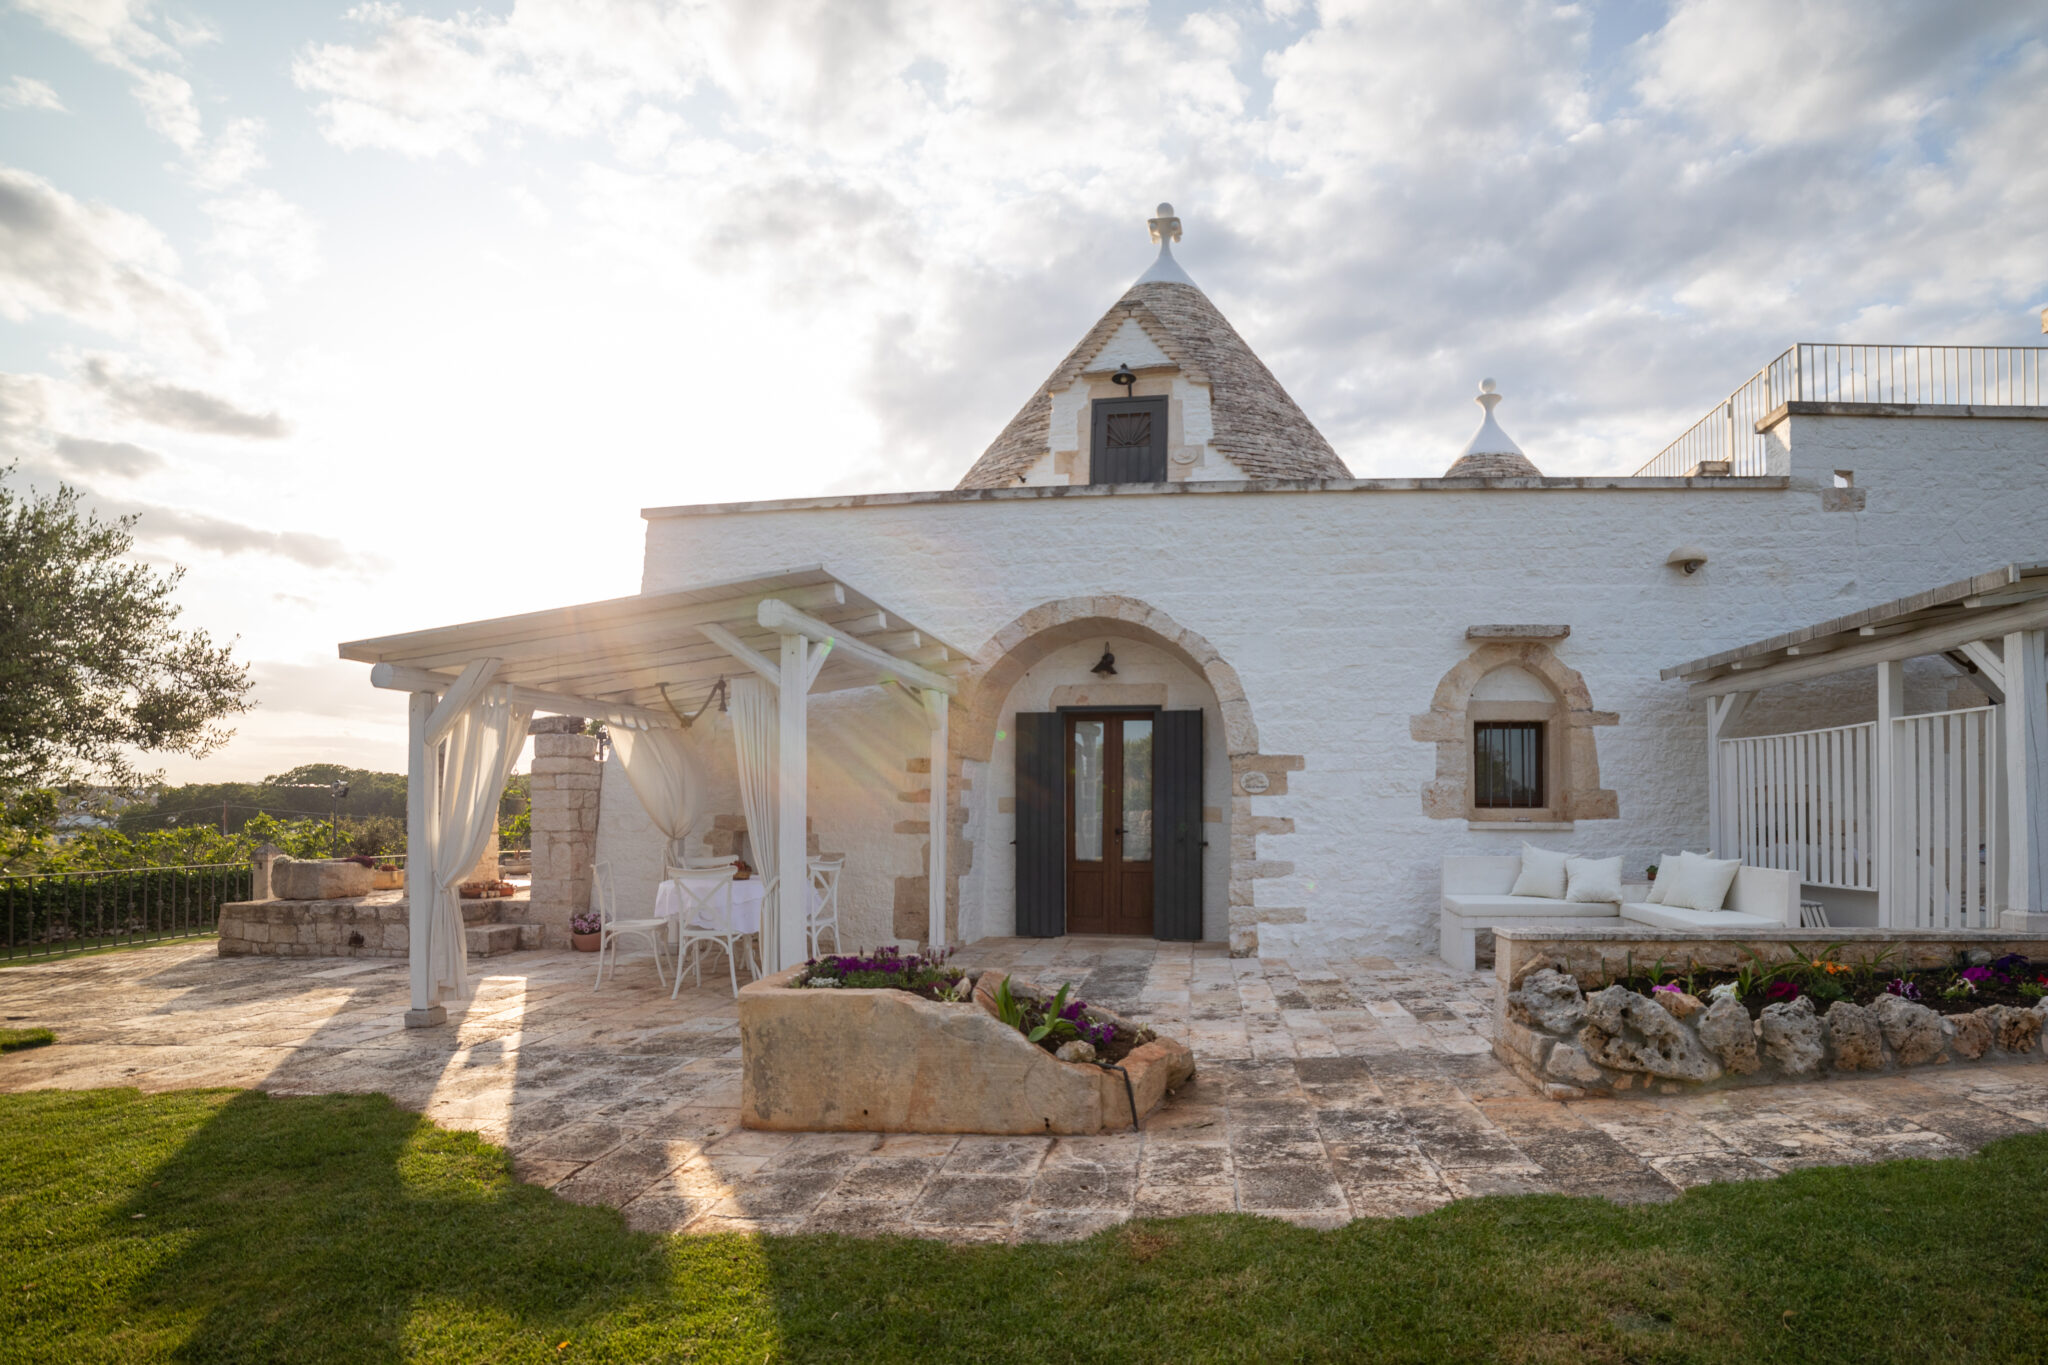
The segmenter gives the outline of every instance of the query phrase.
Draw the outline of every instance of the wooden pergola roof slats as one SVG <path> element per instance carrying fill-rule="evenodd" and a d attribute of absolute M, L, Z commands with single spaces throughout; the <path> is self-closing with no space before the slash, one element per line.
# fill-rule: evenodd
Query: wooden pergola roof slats
<path fill-rule="evenodd" d="M 950 675 L 971 665 L 971 655 L 911 623 L 819 565 L 741 580 L 610 600 L 343 643 L 341 658 L 379 665 L 385 677 L 402 677 L 419 690 L 445 690 L 477 659 L 498 659 L 492 680 L 593 713 L 605 708 L 624 718 L 669 723 L 675 712 L 700 706 L 718 680 L 769 662 L 780 649 L 778 631 L 761 623 L 762 604 L 776 604 L 806 631 L 841 644 L 822 656 L 812 690 L 843 690 L 900 677 L 928 688 L 952 691 Z"/>
<path fill-rule="evenodd" d="M 1962 643 L 2009 629 L 2033 629 L 2036 615 L 2048 615 L 2048 564 L 2014 564 L 1954 583 L 1662 670 L 1662 679 L 1684 678 L 1705 693 L 1738 690 L 1720 682 L 1738 673 L 1745 675 L 1743 690 L 1783 682 L 1798 681 L 1873 663 L 1956 648 Z"/>

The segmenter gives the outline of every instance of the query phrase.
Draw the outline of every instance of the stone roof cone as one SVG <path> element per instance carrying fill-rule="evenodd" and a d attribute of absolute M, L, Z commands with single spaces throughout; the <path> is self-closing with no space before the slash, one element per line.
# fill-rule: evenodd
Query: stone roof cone
<path fill-rule="evenodd" d="M 1161 203 L 1148 223 L 1151 239 L 1159 244 L 1159 256 L 1081 340 L 960 481 L 959 488 L 989 488 L 1013 485 L 1048 451 L 1053 393 L 1067 390 L 1120 327 L 1134 319 L 1190 380 L 1209 385 L 1213 432 L 1207 444 L 1250 479 L 1348 479 L 1352 475 L 1324 437 L 1174 257 L 1170 246 L 1181 237 L 1181 222 L 1170 203 Z"/>
<path fill-rule="evenodd" d="M 1540 472 L 1497 423 L 1493 411 L 1503 399 L 1492 377 L 1481 380 L 1480 391 L 1475 400 L 1485 411 L 1481 427 L 1443 477 L 1449 478 L 1541 478 Z"/>

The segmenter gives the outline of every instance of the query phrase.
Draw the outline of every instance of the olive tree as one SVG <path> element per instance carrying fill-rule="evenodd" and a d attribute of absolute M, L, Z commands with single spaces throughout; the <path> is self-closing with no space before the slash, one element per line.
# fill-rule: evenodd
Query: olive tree
<path fill-rule="evenodd" d="M 231 658 L 232 642 L 217 645 L 204 631 L 177 629 L 178 607 L 172 598 L 184 569 L 158 570 L 130 559 L 136 516 L 102 520 L 68 486 L 51 493 L 10 490 L 11 469 L 0 469 L 0 702 L 0 804 L 22 801 L 35 789 L 82 783 L 130 787 L 153 777 L 135 768 L 135 754 L 205 755 L 234 733 L 220 722 L 252 708 L 247 666 Z"/>

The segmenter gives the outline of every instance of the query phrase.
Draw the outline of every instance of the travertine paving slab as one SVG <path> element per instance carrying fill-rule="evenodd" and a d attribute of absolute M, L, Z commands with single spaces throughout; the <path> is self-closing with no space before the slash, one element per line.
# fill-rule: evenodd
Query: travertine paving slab
<path fill-rule="evenodd" d="M 280 1094 L 378 1092 L 443 1124 L 508 1147 L 518 1175 L 577 1201 L 620 1207 L 631 1227 L 656 1231 L 891 1233 L 970 1243 L 1081 1238 L 1128 1218 L 1243 1211 L 1320 1228 L 1360 1217 L 1412 1216 L 1461 1197 L 1559 1191 L 1639 1203 L 1716 1181 L 1762 1179 L 1804 1166 L 1961 1155 L 1999 1137 L 2048 1128 L 2048 1068 L 2021 1065 L 1842 1079 L 1812 1085 L 1564 1105 L 1541 1099 L 1491 1056 L 1492 977 L 1387 957 L 1232 960 L 1217 946 L 1067 938 L 983 941 L 962 959 L 1061 983 L 1190 1043 L 1198 1075 L 1139 1132 L 1078 1138 L 749 1132 L 738 1127 L 740 1052 L 734 1003 L 722 980 L 669 997 L 642 956 L 594 993 L 589 956 L 535 951 L 490 959 L 472 999 L 442 1029 L 405 1030 L 406 964 L 216 956 L 210 940 L 0 970 L 0 1016 L 57 1030 L 59 1045 L 0 1057 L 0 1089 L 258 1087 Z"/>

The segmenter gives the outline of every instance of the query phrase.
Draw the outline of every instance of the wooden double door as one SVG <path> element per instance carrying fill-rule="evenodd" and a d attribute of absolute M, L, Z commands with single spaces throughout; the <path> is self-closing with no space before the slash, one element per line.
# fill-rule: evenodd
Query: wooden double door
<path fill-rule="evenodd" d="M 1201 937 L 1201 711 L 1147 711 L 1137 712 L 1078 711 L 1018 714 L 1018 934 L 1117 934 L 1189 939 Z"/>

